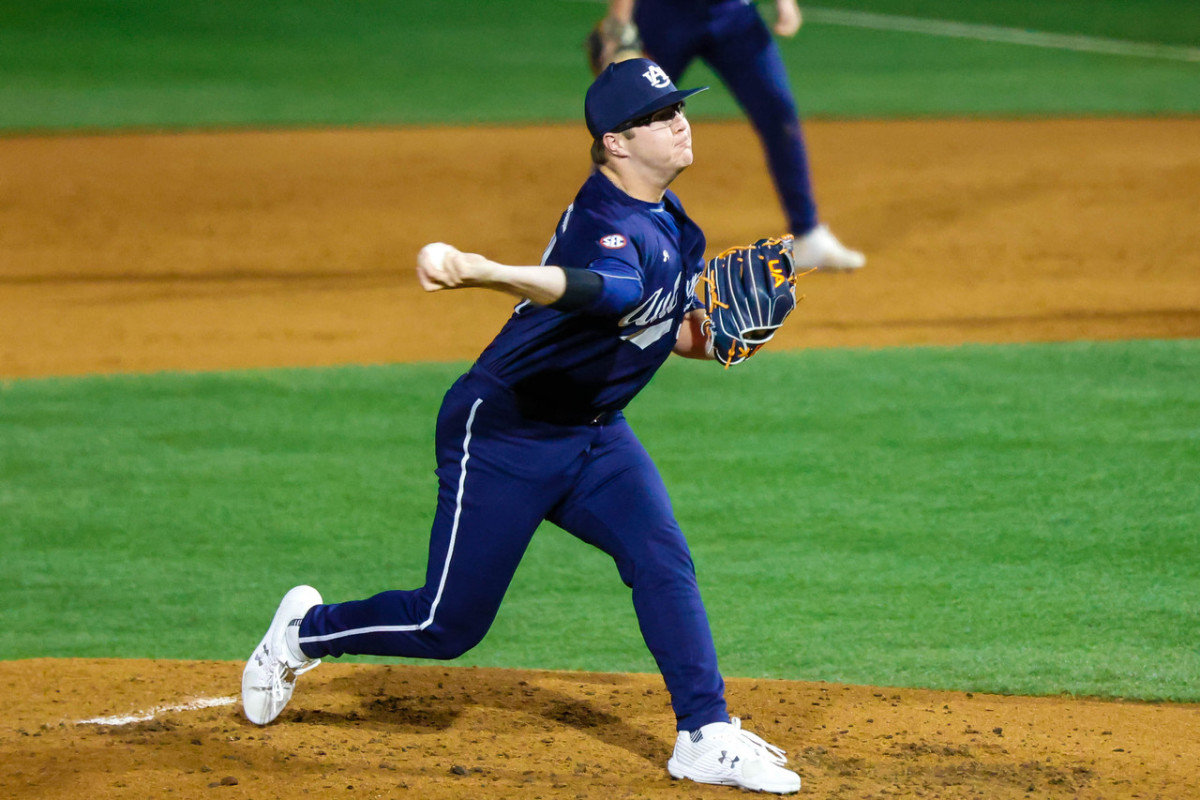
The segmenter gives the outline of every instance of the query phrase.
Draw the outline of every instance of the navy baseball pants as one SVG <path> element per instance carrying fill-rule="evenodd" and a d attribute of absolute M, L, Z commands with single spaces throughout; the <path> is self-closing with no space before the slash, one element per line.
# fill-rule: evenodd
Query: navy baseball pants
<path fill-rule="evenodd" d="M 755 7 L 740 0 L 701 2 L 694 0 L 639 0 L 635 7 L 635 21 L 641 33 L 646 52 L 677 84 L 688 66 L 697 56 L 711 67 L 744 110 L 761 139 L 780 198 L 787 214 L 790 232 L 800 237 L 818 225 L 818 213 L 812 187 L 808 157 L 797 109 L 781 53 Z"/>
<path fill-rule="evenodd" d="M 517 567 L 538 525 L 545 519 L 614 557 L 621 580 L 629 586 L 642 635 L 665 680 L 680 730 L 694 730 L 712 721 L 727 721 L 723 684 L 691 557 L 659 473 L 623 416 L 618 413 L 604 424 L 561 425 L 529 420 L 519 413 L 513 393 L 482 371 L 474 370 L 460 378 L 447 393 L 437 421 L 438 503 L 431 534 L 425 586 L 411 591 L 386 591 L 365 600 L 318 606 L 308 613 L 300 628 L 300 646 L 310 658 L 358 654 L 439 659 L 454 659 L 479 643 L 489 629 Z"/>

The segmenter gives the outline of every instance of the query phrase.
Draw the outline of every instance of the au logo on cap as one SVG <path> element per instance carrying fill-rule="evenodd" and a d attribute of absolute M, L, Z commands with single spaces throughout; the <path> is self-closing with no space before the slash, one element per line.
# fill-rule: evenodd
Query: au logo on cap
<path fill-rule="evenodd" d="M 670 86 L 671 82 L 669 77 L 662 68 L 653 63 L 643 75 L 654 88 L 664 88 Z"/>

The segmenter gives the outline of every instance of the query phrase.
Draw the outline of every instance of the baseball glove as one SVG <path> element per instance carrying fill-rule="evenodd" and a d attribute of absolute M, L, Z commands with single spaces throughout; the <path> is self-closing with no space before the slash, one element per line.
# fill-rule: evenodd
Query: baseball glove
<path fill-rule="evenodd" d="M 725 368 L 745 361 L 771 339 L 797 304 L 795 286 L 797 277 L 792 256 L 793 236 L 763 239 L 749 246 L 728 249 L 707 262 L 697 285 L 698 295 L 708 315 L 703 324 L 710 352 Z"/>
<path fill-rule="evenodd" d="M 593 76 L 597 76 L 611 63 L 643 56 L 642 44 L 637 27 L 632 21 L 621 22 L 611 18 L 604 18 L 594 27 L 585 40 L 585 50 Z"/>

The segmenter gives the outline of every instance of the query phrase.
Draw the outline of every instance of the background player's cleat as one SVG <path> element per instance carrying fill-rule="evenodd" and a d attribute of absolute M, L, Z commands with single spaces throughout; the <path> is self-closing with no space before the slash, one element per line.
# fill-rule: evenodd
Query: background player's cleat
<path fill-rule="evenodd" d="M 250 657 L 243 672 L 242 687 L 242 698 L 245 715 L 250 721 L 260 725 L 270 723 L 280 714 L 292 696 L 296 677 L 318 665 L 321 660 L 298 657 L 291 652 L 285 639 L 288 626 L 302 619 L 310 608 L 323 603 L 321 595 L 313 587 L 302 585 L 291 589 L 283 598 L 265 635 Z"/>
<path fill-rule="evenodd" d="M 785 794 L 799 791 L 801 782 L 797 774 L 783 767 L 787 760 L 782 750 L 766 742 L 755 734 L 742 730 L 739 718 L 733 717 L 730 723 L 710 723 L 693 732 L 679 732 L 673 753 L 668 762 L 668 771 L 674 779 L 686 778 L 701 783 L 738 786 L 747 790 Z"/>
<path fill-rule="evenodd" d="M 819 271 L 850 271 L 862 268 L 866 262 L 865 256 L 860 252 L 849 249 L 840 242 L 825 225 L 819 225 L 804 236 L 794 239 L 793 254 L 797 272 L 815 268 Z"/>

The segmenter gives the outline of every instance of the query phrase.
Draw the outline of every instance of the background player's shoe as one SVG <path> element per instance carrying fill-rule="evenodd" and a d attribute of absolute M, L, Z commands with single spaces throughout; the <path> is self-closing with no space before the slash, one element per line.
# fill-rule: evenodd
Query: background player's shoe
<path fill-rule="evenodd" d="M 787 763 L 784 752 L 752 733 L 741 729 L 739 718 L 733 717 L 730 723 L 710 723 L 693 732 L 679 732 L 673 753 L 668 762 L 668 771 L 674 779 L 686 778 L 701 783 L 738 786 L 753 791 L 787 794 L 799 791 L 801 783 L 800 776 L 782 766 Z"/>
<path fill-rule="evenodd" d="M 291 589 L 283 598 L 265 635 L 250 657 L 243 672 L 242 687 L 242 700 L 245 714 L 250 721 L 262 726 L 274 720 L 282 711 L 292 696 L 296 677 L 318 665 L 320 660 L 296 655 L 288 646 L 286 636 L 289 626 L 302 620 L 309 609 L 323 602 L 320 594 L 313 587 L 302 585 Z"/>
<path fill-rule="evenodd" d="M 866 262 L 865 256 L 860 252 L 849 249 L 840 242 L 825 225 L 820 225 L 803 236 L 795 239 L 793 247 L 794 262 L 798 271 L 815 268 L 819 271 L 850 271 L 862 268 Z"/>

